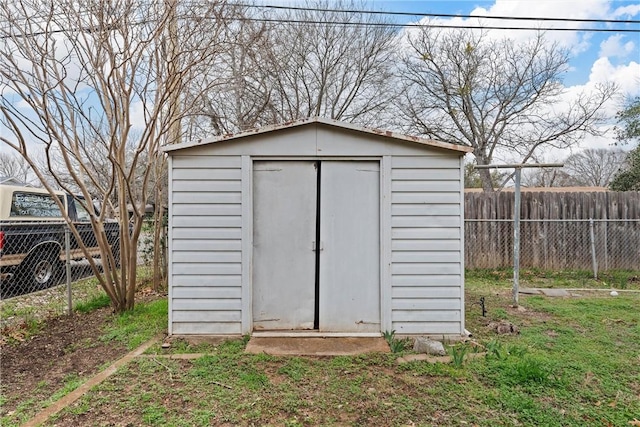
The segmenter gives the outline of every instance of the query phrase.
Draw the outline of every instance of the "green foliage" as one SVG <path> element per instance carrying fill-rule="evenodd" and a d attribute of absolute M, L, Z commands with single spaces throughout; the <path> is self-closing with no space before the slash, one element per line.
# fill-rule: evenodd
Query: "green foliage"
<path fill-rule="evenodd" d="M 389 330 L 385 331 L 384 330 L 383 337 L 388 344 L 394 339 L 396 330 L 388 331 Z"/>
<path fill-rule="evenodd" d="M 640 139 L 640 97 L 636 97 L 628 101 L 626 106 L 623 110 L 618 112 L 616 115 L 618 122 L 622 127 L 616 127 L 617 135 L 617 139 L 622 142 L 627 142 L 636 139 Z"/>
<path fill-rule="evenodd" d="M 49 399 L 48 403 L 52 403 L 58 400 L 73 391 L 77 388 L 84 383 L 85 379 L 79 377 L 75 374 L 68 374 L 64 379 L 64 383 L 63 387 L 52 395 Z"/>
<path fill-rule="evenodd" d="M 451 347 L 452 362 L 454 367 L 459 368 L 464 364 L 464 359 L 469 349 L 468 345 L 455 345 Z"/>
<path fill-rule="evenodd" d="M 303 379 L 307 375 L 309 371 L 306 363 L 303 359 L 295 357 L 288 360 L 283 366 L 278 369 L 278 373 L 281 374 L 286 375 L 294 381 L 297 382 Z"/>
<path fill-rule="evenodd" d="M 627 166 L 616 175 L 610 184 L 610 188 L 615 191 L 640 191 L 640 96 L 628 101 L 626 108 L 618 113 L 616 116 L 621 127 L 617 127 L 617 139 L 622 142 L 637 141 L 639 145 L 628 154 L 627 161 Z"/>
<path fill-rule="evenodd" d="M 94 296 L 94 297 L 87 301 L 77 303 L 75 307 L 75 311 L 82 313 L 87 313 L 95 310 L 101 308 L 108 307 L 111 303 L 110 298 L 105 294 Z"/>
<path fill-rule="evenodd" d="M 628 154 L 627 161 L 627 167 L 618 173 L 611 182 L 610 186 L 611 190 L 618 191 L 640 191 L 640 145 Z"/>
<path fill-rule="evenodd" d="M 593 272 L 589 270 L 545 270 L 538 268 L 525 268 L 520 271 L 520 282 L 528 287 L 551 288 L 592 288 L 596 289 L 613 287 L 620 289 L 640 289 L 640 281 L 636 280 L 640 274 L 639 270 L 608 270 L 599 272 L 597 280 L 593 278 Z M 497 286 L 504 287 L 512 286 L 513 268 L 500 268 L 498 269 L 480 269 L 466 270 L 465 275 L 467 282 L 472 283 L 475 289 L 489 290 Z M 494 309 L 491 314 L 496 314 Z"/>
<path fill-rule="evenodd" d="M 166 330 L 167 324 L 167 317 L 168 303 L 166 299 L 162 299 L 146 303 L 138 303 L 133 310 L 127 311 L 116 316 L 111 325 L 101 339 L 105 341 L 115 340 L 123 343 L 130 349 L 136 348 L 144 342 Z"/>
<path fill-rule="evenodd" d="M 386 340 L 389 346 L 392 353 L 399 353 L 411 348 L 411 341 L 409 338 L 399 339 L 395 338 L 395 330 L 390 331 L 385 331 L 383 334 L 384 339 Z"/>
<path fill-rule="evenodd" d="M 495 339 L 490 341 L 485 345 L 487 350 L 487 358 L 494 358 L 498 360 L 505 360 L 508 356 L 508 352 L 502 343 Z"/>
<path fill-rule="evenodd" d="M 330 357 L 285 357 L 245 354 L 245 339 L 230 340 L 206 347 L 189 347 L 178 342 L 165 352 L 206 352 L 206 356 L 196 360 L 175 360 L 146 357 L 135 359 L 48 423 L 63 425 L 99 424 L 96 414 L 108 420 L 122 420 L 132 425 L 202 426 L 207 425 L 405 425 L 410 420 L 436 425 L 542 425 L 547 426 L 626 425 L 640 414 L 640 400 L 631 385 L 640 377 L 640 365 L 632 363 L 640 349 L 640 326 L 637 315 L 640 294 L 624 293 L 615 298 L 586 292 L 579 298 L 553 298 L 521 295 L 521 302 L 526 312 L 509 309 L 510 295 L 509 271 L 484 271 L 467 275 L 465 293 L 467 301 L 477 301 L 481 295 L 491 299 L 492 315 L 503 315 L 522 326 L 520 335 L 497 335 L 486 327 L 488 320 L 477 315 L 477 307 L 467 307 L 467 327 L 488 356 L 464 360 L 474 348 L 459 344 L 451 348 L 452 364 L 415 361 L 398 365 L 396 354 L 376 354 Z M 545 280 L 551 286 L 578 284 L 583 279 L 578 272 L 528 271 L 530 281 Z M 39 410 L 46 400 L 25 401 L 26 407 L 16 405 L 15 414 L 2 416 L 0 423 L 10 426 L 24 423 Z M 635 286 L 634 272 L 613 272 L 607 280 L 629 279 L 629 286 Z M 69 376 L 63 388 L 74 389 L 78 377 Z M 383 334 L 388 341 L 398 340 L 394 330 Z M 143 323 L 144 315 L 126 319 L 133 323 Z"/>
<path fill-rule="evenodd" d="M 158 404 L 151 404 L 142 408 L 142 417 L 143 421 L 147 424 L 153 425 L 157 425 L 164 424 L 166 412 L 166 409 L 162 406 Z"/>

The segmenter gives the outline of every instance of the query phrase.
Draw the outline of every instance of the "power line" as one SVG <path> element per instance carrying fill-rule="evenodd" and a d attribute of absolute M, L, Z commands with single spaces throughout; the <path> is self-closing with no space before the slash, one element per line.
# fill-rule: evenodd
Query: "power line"
<path fill-rule="evenodd" d="M 437 17 L 450 18 L 472 18 L 485 19 L 508 20 L 533 21 L 545 21 L 566 22 L 579 23 L 577 22 L 590 23 L 608 23 L 631 24 L 640 24 L 640 20 L 591 19 L 571 18 L 528 17 L 510 16 L 471 15 L 438 13 L 402 12 L 372 10 L 342 9 L 316 8 L 310 7 L 267 5 L 237 4 L 237 6 L 252 8 L 260 8 L 286 10 L 307 11 L 338 13 L 352 13 L 359 14 L 407 16 Z"/>
<path fill-rule="evenodd" d="M 573 28 L 551 27 L 533 27 L 493 26 L 476 25 L 478 26 L 447 24 L 424 24 L 410 23 L 406 24 L 394 23 L 372 22 L 337 22 L 322 20 L 273 19 L 264 18 L 234 18 L 239 21 L 274 23 L 312 24 L 319 25 L 332 25 L 376 27 L 383 27 L 404 28 L 408 27 L 415 28 L 432 28 L 455 29 L 482 29 L 505 30 L 544 31 L 564 31 L 587 32 L 621 32 L 640 33 L 640 28 L 633 29 L 615 28 Z"/>
<path fill-rule="evenodd" d="M 372 27 L 407 28 L 430 28 L 453 29 L 502 30 L 531 31 L 564 31 L 587 32 L 603 32 L 640 33 L 640 28 L 578 28 L 548 27 L 525 27 L 494 25 L 489 26 L 479 25 L 474 26 L 465 24 L 455 25 L 457 24 L 404 23 L 367 22 L 355 21 L 351 22 L 345 21 L 309 20 L 273 18 L 259 18 L 250 17 L 246 18 L 233 18 L 233 20 L 244 22 L 257 22 L 283 24 L 288 23 L 292 24 L 331 25 Z M 0 40 L 12 38 L 30 37 L 69 32 L 87 32 L 116 30 L 116 26 L 111 26 L 106 28 L 81 28 L 73 30 L 67 29 L 50 30 L 25 34 L 21 33 L 17 34 L 6 34 L 0 35 Z M 143 25 L 152 22 L 148 20 L 141 20 L 141 21 L 129 23 L 132 25 Z M 306 10 L 331 11 L 328 9 L 304 9 Z M 216 19 L 208 17 L 197 17 L 200 19 Z M 270 7 L 285 8 L 284 6 L 268 6 Z M 640 21 L 623 21 L 626 22 L 640 22 Z"/>

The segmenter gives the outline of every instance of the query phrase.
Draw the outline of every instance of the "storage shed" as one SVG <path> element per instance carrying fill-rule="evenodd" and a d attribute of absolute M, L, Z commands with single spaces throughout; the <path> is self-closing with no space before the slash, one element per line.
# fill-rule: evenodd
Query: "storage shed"
<path fill-rule="evenodd" d="M 312 118 L 224 137 L 166 147 L 169 158 L 169 334 L 182 335 L 248 334 L 266 330 L 277 333 L 302 331 L 321 334 L 374 335 L 393 330 L 398 334 L 459 335 L 464 333 L 463 155 L 471 150 L 467 147 L 400 135 L 321 118 Z"/>

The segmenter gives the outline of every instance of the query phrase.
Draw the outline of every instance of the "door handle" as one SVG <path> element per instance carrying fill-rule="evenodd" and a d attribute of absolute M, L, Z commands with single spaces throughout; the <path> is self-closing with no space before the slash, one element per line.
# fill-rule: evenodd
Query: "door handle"
<path fill-rule="evenodd" d="M 312 244 L 312 249 L 313 251 L 317 251 L 319 245 L 319 249 L 321 252 L 324 248 L 323 247 L 323 243 L 321 240 L 318 246 L 316 241 L 313 241 Z"/>

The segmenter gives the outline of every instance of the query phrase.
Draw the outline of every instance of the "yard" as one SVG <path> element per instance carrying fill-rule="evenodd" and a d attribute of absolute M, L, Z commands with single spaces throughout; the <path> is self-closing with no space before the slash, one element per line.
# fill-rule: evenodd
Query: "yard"
<path fill-rule="evenodd" d="M 398 365 L 397 358 L 404 353 L 367 355 L 354 357 L 279 357 L 243 354 L 245 339 L 191 346 L 178 340 L 169 350 L 156 345 L 52 418 L 46 425 L 68 426 L 87 425 L 288 425 L 570 425 L 639 426 L 640 420 L 640 292 L 640 281 L 638 271 L 604 275 L 599 283 L 589 278 L 588 273 L 523 271 L 522 286 L 584 289 L 612 287 L 622 290 L 616 298 L 602 291 L 579 291 L 580 296 L 565 298 L 521 295 L 520 302 L 525 310 L 510 308 L 510 274 L 508 270 L 468 272 L 466 286 L 466 323 L 479 347 L 461 343 L 448 348 L 455 362 L 446 364 L 418 361 Z M 166 329 L 166 299 L 146 291 L 135 312 L 113 317 L 100 295 L 92 295 L 80 305 L 74 318 L 55 317 L 44 320 L 30 317 L 28 322 L 5 324 L 2 334 L 2 388 L 0 422 L 4 427 L 21 424 L 132 349 Z M 487 327 L 491 321 L 509 321 L 518 327 L 520 334 L 498 335 Z M 167 354 L 205 353 L 196 359 L 168 359 Z M 0 304 L 3 319 L 10 309 L 16 315 L 14 299 Z M 461 356 L 478 351 L 487 354 L 461 362 Z M 479 301 L 483 296 L 488 314 L 483 318 Z"/>

